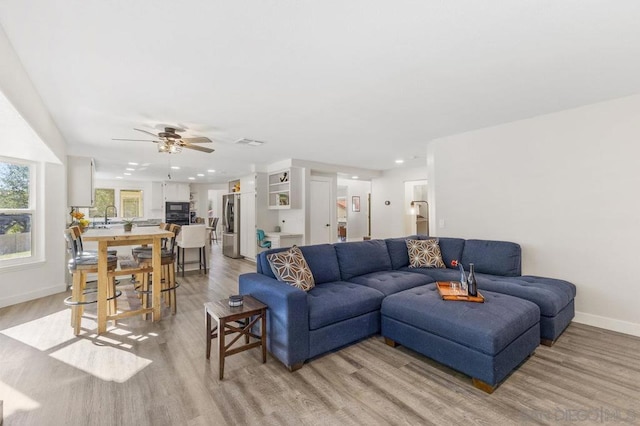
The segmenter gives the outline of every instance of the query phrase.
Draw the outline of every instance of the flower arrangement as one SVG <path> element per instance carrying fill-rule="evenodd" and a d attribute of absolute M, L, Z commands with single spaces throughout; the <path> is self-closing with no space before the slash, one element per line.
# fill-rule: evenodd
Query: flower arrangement
<path fill-rule="evenodd" d="M 455 268 L 456 267 L 460 268 L 461 277 L 460 279 L 461 285 L 464 289 L 466 286 L 466 278 L 464 269 L 461 263 L 457 260 L 452 260 L 451 262 L 451 266 Z"/>
<path fill-rule="evenodd" d="M 76 210 L 72 210 L 70 214 L 73 219 L 72 224 L 76 224 L 83 230 L 90 224 L 89 220 L 85 219 L 85 214 Z"/>

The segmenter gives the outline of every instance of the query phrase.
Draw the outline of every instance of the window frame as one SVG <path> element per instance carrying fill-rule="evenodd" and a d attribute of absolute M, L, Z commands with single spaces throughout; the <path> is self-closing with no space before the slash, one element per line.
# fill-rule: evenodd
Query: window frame
<path fill-rule="evenodd" d="M 7 259 L 0 259 L 0 270 L 5 270 L 5 268 L 12 268 L 17 266 L 31 264 L 42 261 L 39 245 L 40 239 L 35 237 L 39 231 L 39 223 L 38 192 L 39 188 L 38 183 L 38 162 L 9 157 L 0 156 L 0 162 L 29 167 L 29 206 L 25 209 L 12 209 L 0 208 L 0 213 L 17 214 L 31 214 L 31 252 L 29 256 Z"/>

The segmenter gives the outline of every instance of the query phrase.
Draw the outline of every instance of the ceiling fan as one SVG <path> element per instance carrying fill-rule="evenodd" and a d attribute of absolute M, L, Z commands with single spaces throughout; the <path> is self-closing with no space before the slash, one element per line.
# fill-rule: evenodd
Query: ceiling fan
<path fill-rule="evenodd" d="M 142 129 L 133 128 L 134 130 L 148 134 L 159 140 L 120 139 L 115 138 L 112 140 L 125 141 L 135 141 L 152 142 L 158 144 L 158 152 L 163 152 L 172 154 L 181 152 L 183 148 L 209 153 L 214 152 L 214 149 L 200 146 L 194 144 L 207 143 L 213 142 L 208 137 L 200 137 L 184 138 L 177 132 L 182 131 L 172 127 L 165 127 L 164 130 L 156 134 L 150 132 Z"/>

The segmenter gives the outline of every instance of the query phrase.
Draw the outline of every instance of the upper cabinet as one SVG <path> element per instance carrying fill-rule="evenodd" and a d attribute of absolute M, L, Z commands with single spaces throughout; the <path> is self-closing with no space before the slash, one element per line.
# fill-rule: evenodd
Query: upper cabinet
<path fill-rule="evenodd" d="M 68 156 L 67 161 L 68 205 L 75 207 L 93 207 L 95 199 L 94 192 L 94 182 L 95 166 L 93 158 L 87 157 Z"/>
<path fill-rule="evenodd" d="M 290 168 L 273 173 L 268 174 L 268 205 L 269 209 L 295 209 L 300 208 L 301 201 L 300 192 L 300 187 L 301 173 L 299 168 Z"/>
<path fill-rule="evenodd" d="M 190 202 L 190 191 L 189 184 L 169 182 L 164 182 L 164 202 Z"/>

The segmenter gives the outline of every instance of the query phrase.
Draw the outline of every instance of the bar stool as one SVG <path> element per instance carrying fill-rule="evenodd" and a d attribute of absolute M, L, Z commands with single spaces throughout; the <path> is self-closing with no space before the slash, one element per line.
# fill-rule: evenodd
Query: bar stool
<path fill-rule="evenodd" d="M 211 228 L 210 232 L 211 230 L 210 236 L 211 242 L 215 241 L 216 243 L 218 242 L 217 231 L 217 226 L 219 221 L 219 217 L 214 217 L 216 218 L 209 218 L 210 224 L 209 222 L 209 227 Z"/>
<path fill-rule="evenodd" d="M 72 295 L 64 300 L 65 305 L 71 306 L 72 313 L 71 318 L 71 325 L 74 329 L 74 334 L 79 335 L 84 306 L 87 304 L 97 303 L 97 300 L 86 301 L 85 295 L 90 294 L 97 294 L 97 290 L 86 290 L 86 278 L 88 273 L 98 273 L 98 257 L 87 253 L 80 250 L 81 245 L 73 229 L 69 228 L 64 233 L 67 243 L 67 247 L 71 257 L 68 263 L 68 268 L 73 277 L 72 291 Z M 115 286 L 115 279 L 111 277 L 107 295 L 109 303 L 108 307 L 111 314 L 117 312 L 117 305 L 116 298 L 121 295 L 121 291 L 116 291 Z M 111 255 L 107 255 L 107 267 L 108 271 L 114 271 L 117 266 L 117 256 Z"/>
<path fill-rule="evenodd" d="M 176 289 L 181 285 L 175 281 L 175 246 L 176 236 L 180 233 L 181 229 L 180 225 L 169 224 L 167 230 L 173 232 L 174 236 L 168 239 L 166 248 L 162 249 L 161 258 L 162 269 L 161 274 L 162 293 L 165 294 L 165 300 L 171 308 L 173 314 L 176 314 L 177 308 L 177 304 Z M 149 272 L 142 275 L 142 281 L 136 290 L 142 297 L 142 305 L 148 308 L 149 296 L 151 294 L 150 285 Z M 140 251 L 137 255 L 139 267 L 152 267 L 152 251 Z"/>
<path fill-rule="evenodd" d="M 189 225 L 182 227 L 179 237 L 176 242 L 178 248 L 177 257 L 177 266 L 178 270 L 182 269 L 182 275 L 184 278 L 185 266 L 186 263 L 199 263 L 199 270 L 204 269 L 204 273 L 207 274 L 206 255 L 207 238 L 206 231 L 206 227 L 202 225 Z M 185 248 L 199 248 L 199 261 L 185 262 Z"/>

